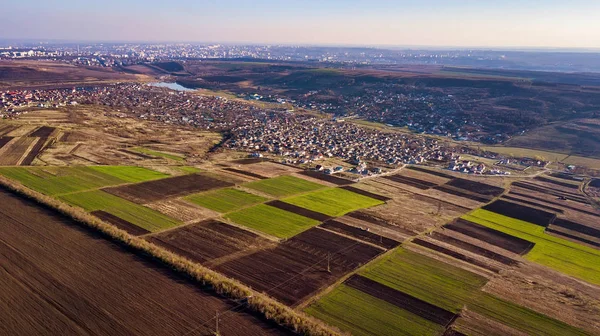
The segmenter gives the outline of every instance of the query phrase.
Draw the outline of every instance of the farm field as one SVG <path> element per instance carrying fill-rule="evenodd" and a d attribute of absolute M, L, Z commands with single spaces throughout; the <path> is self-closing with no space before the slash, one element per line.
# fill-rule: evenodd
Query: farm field
<path fill-rule="evenodd" d="M 287 175 L 248 183 L 243 186 L 275 197 L 281 197 L 308 192 L 320 189 L 325 188 L 323 185 L 295 177 Z"/>
<path fill-rule="evenodd" d="M 182 156 L 164 152 L 154 150 L 147 148 L 141 147 L 137 147 L 132 149 L 133 151 L 157 157 L 160 157 L 172 160 L 181 162 L 185 160 L 186 159 Z"/>
<path fill-rule="evenodd" d="M 298 206 L 334 217 L 341 216 L 349 212 L 382 204 L 385 202 L 339 188 L 329 188 L 317 191 L 304 195 L 283 199 L 284 202 Z"/>
<path fill-rule="evenodd" d="M 438 324 L 434 323 L 392 304 L 346 285 L 342 284 L 316 303 L 305 309 L 306 312 L 353 335 L 441 335 L 446 328 Z"/>
<path fill-rule="evenodd" d="M 207 335 L 214 333 L 214 324 L 202 325 L 198 321 L 211 319 L 217 311 L 230 310 L 235 305 L 204 291 L 167 269 L 135 255 L 119 246 L 80 228 L 77 224 L 31 202 L 19 198 L 0 190 L 0 253 L 2 260 L 0 302 L 11 303 L 0 308 L 1 331 L 7 335 L 42 335 L 46 334 L 77 335 L 101 334 L 110 335 L 182 335 L 195 330 L 194 335 Z M 220 325 L 221 333 L 228 335 L 279 335 L 288 333 L 244 312 L 230 311 L 227 315 L 227 322 Z"/>
<path fill-rule="evenodd" d="M 288 238 L 319 224 L 321 222 L 297 214 L 264 204 L 258 205 L 228 214 L 224 217 L 236 223 L 265 233 L 280 238 Z"/>
<path fill-rule="evenodd" d="M 140 183 L 103 189 L 107 192 L 139 204 L 153 202 L 173 197 L 177 197 L 199 192 L 204 191 L 232 186 L 234 184 L 217 179 L 202 173 L 172 177 L 153 181 L 149 181 Z"/>
<path fill-rule="evenodd" d="M 100 190 L 86 192 L 76 193 L 60 196 L 60 199 L 70 204 L 78 206 L 89 212 L 102 210 L 149 231 L 152 232 L 178 226 L 181 222 L 168 217 L 156 211 L 120 198 Z"/>
<path fill-rule="evenodd" d="M 209 220 L 194 224 L 148 237 L 148 240 L 164 247 L 179 255 L 186 257 L 194 261 L 201 262 L 211 261 L 218 258 L 230 255 L 236 252 L 255 247 L 264 247 L 269 246 L 269 242 L 265 239 L 255 234 L 215 220 Z"/>
<path fill-rule="evenodd" d="M 245 207 L 266 201 L 266 198 L 248 193 L 234 188 L 228 188 L 215 191 L 196 194 L 186 196 L 185 199 L 200 206 L 222 213 L 230 212 Z"/>
<path fill-rule="evenodd" d="M 487 279 L 443 262 L 400 248 L 393 254 L 371 265 L 361 272 L 363 276 L 452 312 L 458 312 L 465 306 L 470 310 L 529 334 L 542 335 L 586 335 L 586 333 L 565 323 L 546 316 L 529 309 L 496 297 L 481 290 Z"/>
<path fill-rule="evenodd" d="M 228 261 L 217 266 L 216 270 L 241 281 L 253 288 L 264 292 L 286 304 L 294 306 L 307 299 L 317 291 L 331 284 L 344 275 L 369 261 L 385 251 L 379 248 L 356 241 L 319 228 L 312 228 L 289 239 L 273 248 L 266 249 Z M 330 272 L 326 271 L 329 258 Z"/>
<path fill-rule="evenodd" d="M 535 243 L 534 247 L 524 258 L 549 267 L 558 271 L 581 279 L 596 285 L 600 284 L 600 251 L 595 249 L 572 242 L 564 239 L 549 235 L 544 232 L 544 227 L 520 220 L 502 215 L 482 209 L 478 209 L 462 217 L 470 221 Z"/>
<path fill-rule="evenodd" d="M 17 181 L 32 189 L 48 195 L 58 195 L 70 193 L 133 182 L 145 181 L 167 177 L 167 175 L 151 170 L 139 167 L 115 166 L 106 166 L 98 167 L 89 166 L 85 167 L 0 167 L 0 174 L 6 177 Z"/>

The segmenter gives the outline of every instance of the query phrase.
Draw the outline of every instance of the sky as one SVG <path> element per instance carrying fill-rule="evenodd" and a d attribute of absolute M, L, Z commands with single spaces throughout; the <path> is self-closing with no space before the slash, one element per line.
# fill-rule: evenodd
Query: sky
<path fill-rule="evenodd" d="M 600 0 L 363 0 L 213 0 L 108 0 L 96 1 L 74 0 L 0 0 L 0 7 L 3 13 L 0 23 L 0 39 L 23 39 L 89 41 L 169 41 L 276 44 L 409 46 L 516 47 L 600 48 Z"/>

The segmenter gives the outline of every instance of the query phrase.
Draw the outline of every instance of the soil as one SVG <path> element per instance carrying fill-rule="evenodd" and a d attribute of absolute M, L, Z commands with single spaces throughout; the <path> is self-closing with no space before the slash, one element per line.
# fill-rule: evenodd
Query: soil
<path fill-rule="evenodd" d="M 224 170 L 247 176 L 258 179 L 268 179 L 268 177 L 257 174 L 243 170 L 234 168 L 225 168 L 222 170 Z"/>
<path fill-rule="evenodd" d="M 471 252 L 496 261 L 509 266 L 513 266 L 518 264 L 518 261 L 495 252 L 489 250 L 482 247 L 444 234 L 439 232 L 434 232 L 429 236 L 434 239 L 448 244 L 467 251 Z"/>
<path fill-rule="evenodd" d="M 435 189 L 443 192 L 446 193 L 465 198 L 479 202 L 483 203 L 487 203 L 492 199 L 485 197 L 476 195 L 465 191 L 461 191 L 461 189 L 458 189 L 454 187 L 446 185 L 442 185 L 434 188 Z"/>
<path fill-rule="evenodd" d="M 452 223 L 448 224 L 443 228 L 455 231 L 460 233 L 477 239 L 520 255 L 525 254 L 533 248 L 534 243 L 521 239 L 487 227 L 462 219 L 458 219 Z"/>
<path fill-rule="evenodd" d="M 488 184 L 470 180 L 459 178 L 454 178 L 447 183 L 447 185 L 462 189 L 468 190 L 468 191 L 483 195 L 492 196 L 497 196 L 503 193 L 504 189 L 499 187 L 493 186 Z"/>
<path fill-rule="evenodd" d="M 191 204 L 182 199 L 168 199 L 146 204 L 146 206 L 162 213 L 170 217 L 181 221 L 187 224 L 193 223 L 219 216 L 217 212 Z"/>
<path fill-rule="evenodd" d="M 114 225 L 123 230 L 124 230 L 133 235 L 142 235 L 150 232 L 138 226 L 120 218 L 104 211 L 100 210 L 96 211 L 90 213 L 102 220 Z"/>
<path fill-rule="evenodd" d="M 310 210 L 291 204 L 278 200 L 274 200 L 267 203 L 266 204 L 283 210 L 295 213 L 302 216 L 320 221 L 325 221 L 332 218 L 332 217 L 321 213 Z"/>
<path fill-rule="evenodd" d="M 46 335 L 50 334 L 73 335 L 103 334 L 108 335 L 205 335 L 214 333 L 214 323 L 203 323 L 212 319 L 217 311 L 231 310 L 236 304 L 224 300 L 191 284 L 185 279 L 151 261 L 135 255 L 121 247 L 80 227 L 74 222 L 1 190 L 0 195 L 0 252 L 2 260 L 0 302 L 6 303 L 0 311 L 0 333 L 8 335 Z M 287 333 L 245 312 L 230 311 L 220 322 L 220 332 L 226 335 L 270 335 Z"/>
<path fill-rule="evenodd" d="M 299 173 L 316 179 L 321 180 L 332 183 L 336 185 L 349 185 L 354 183 L 353 181 L 342 178 L 336 176 L 330 175 L 325 174 L 321 172 L 309 170 L 304 171 Z"/>
<path fill-rule="evenodd" d="M 528 222 L 541 226 L 546 227 L 556 218 L 556 214 L 522 205 L 502 200 L 496 200 L 494 202 L 484 206 L 483 209 Z"/>
<path fill-rule="evenodd" d="M 437 184 L 423 180 L 422 180 L 415 178 L 405 176 L 397 175 L 391 175 L 389 176 L 383 176 L 384 179 L 387 179 L 396 182 L 406 184 L 413 187 L 424 190 L 430 189 L 431 188 L 437 186 Z"/>
<path fill-rule="evenodd" d="M 214 220 L 209 220 L 186 226 L 146 238 L 152 242 L 162 246 L 175 253 L 190 259 L 201 263 L 230 255 L 237 252 L 254 247 L 268 245 L 268 241 L 255 234 L 227 224 Z"/>
<path fill-rule="evenodd" d="M 427 240 L 420 238 L 415 238 L 412 242 L 418 245 L 432 250 L 462 261 L 466 262 L 479 267 L 486 269 L 495 273 L 500 273 L 500 268 L 496 267 L 464 254 L 444 247 L 433 243 Z"/>
<path fill-rule="evenodd" d="M 264 250 L 229 261 L 217 266 L 217 271 L 237 279 L 255 289 L 261 291 L 290 306 L 294 306 L 309 298 L 319 290 L 332 284 L 341 277 L 379 255 L 383 250 L 331 232 L 317 228 L 312 228 L 282 243 L 275 248 Z M 330 273 L 327 267 L 329 259 Z"/>
<path fill-rule="evenodd" d="M 232 186 L 234 184 L 199 174 L 186 175 L 145 182 L 141 183 L 102 189 L 105 191 L 136 203 L 142 204 L 185 195 L 203 191 Z"/>
<path fill-rule="evenodd" d="M 320 225 L 320 227 L 343 234 L 344 235 L 353 237 L 363 241 L 371 243 L 382 247 L 387 249 L 391 249 L 397 247 L 401 243 L 394 240 L 372 232 L 368 228 L 364 229 L 361 229 L 353 226 L 347 225 L 343 223 L 336 220 L 330 220 Z"/>

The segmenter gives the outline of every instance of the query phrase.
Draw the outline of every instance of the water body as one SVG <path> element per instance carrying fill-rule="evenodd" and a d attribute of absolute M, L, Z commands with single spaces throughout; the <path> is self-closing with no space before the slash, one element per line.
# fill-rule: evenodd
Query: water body
<path fill-rule="evenodd" d="M 195 89 L 193 89 L 187 88 L 177 83 L 163 82 L 159 82 L 155 83 L 152 83 L 148 85 L 158 87 L 163 87 L 178 91 L 195 91 Z"/>

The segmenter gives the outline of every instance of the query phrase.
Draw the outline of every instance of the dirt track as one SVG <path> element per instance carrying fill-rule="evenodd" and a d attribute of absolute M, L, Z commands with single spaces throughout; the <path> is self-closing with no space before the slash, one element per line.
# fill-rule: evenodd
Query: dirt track
<path fill-rule="evenodd" d="M 0 282 L 2 286 L 0 301 L 4 303 L 0 312 L 0 335 L 181 335 L 198 327 L 191 335 L 207 335 L 213 331 L 214 323 L 207 323 L 208 327 L 202 327 L 202 321 L 211 320 L 216 310 L 225 311 L 233 305 L 188 283 L 183 279 L 166 270 L 127 252 L 120 247 L 81 229 L 72 222 L 0 190 Z M 281 334 L 282 332 L 247 314 L 241 313 L 228 313 L 219 324 L 223 335 L 238 335 Z"/>

